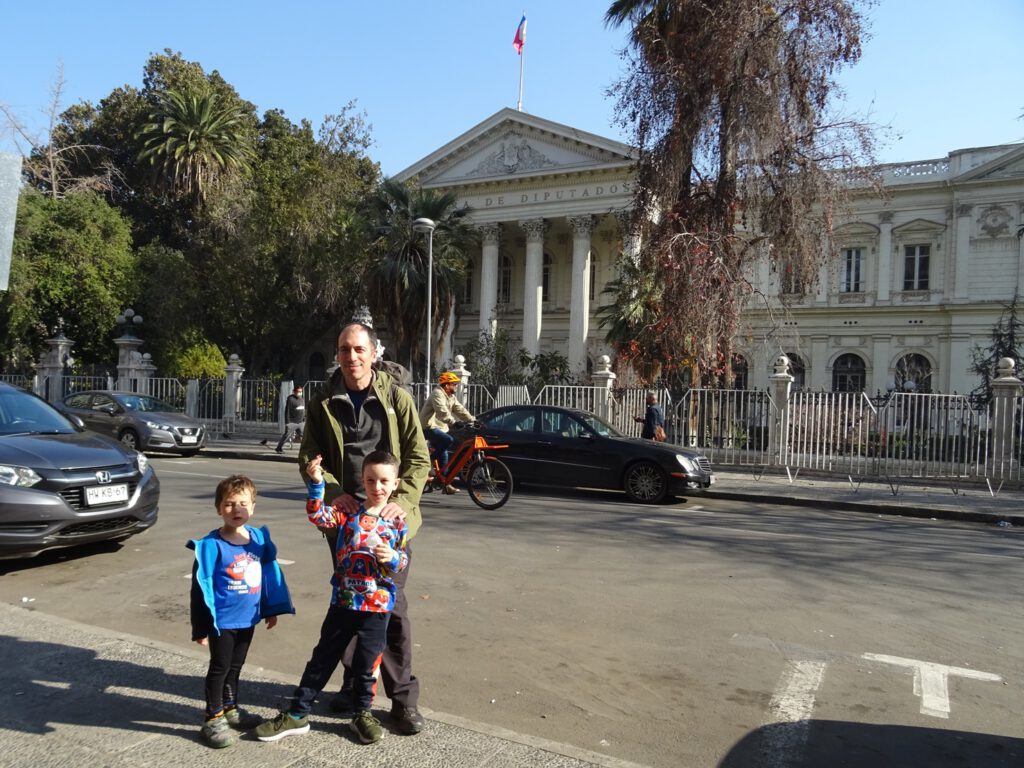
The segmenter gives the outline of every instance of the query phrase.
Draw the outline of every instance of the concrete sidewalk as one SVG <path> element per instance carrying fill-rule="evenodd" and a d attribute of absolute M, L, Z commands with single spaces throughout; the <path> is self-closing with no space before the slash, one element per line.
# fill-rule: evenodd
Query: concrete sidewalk
<path fill-rule="evenodd" d="M 1016 486 L 990 489 L 983 483 L 928 482 L 895 478 L 890 482 L 852 480 L 845 476 L 804 473 L 797 473 L 791 478 L 780 468 L 759 469 L 716 468 L 716 484 L 708 494 L 713 497 L 766 504 L 784 504 L 847 511 L 953 520 L 998 525 L 1024 526 L 1024 492 Z M 297 445 L 279 455 L 274 450 L 279 434 L 253 435 L 220 436 L 209 443 L 203 454 L 210 456 L 277 461 L 295 464 L 297 457 Z"/>
<path fill-rule="evenodd" d="M 428 725 L 419 736 L 401 736 L 388 727 L 386 698 L 375 703 L 387 732 L 380 744 L 365 746 L 353 740 L 346 719 L 332 713 L 320 702 L 311 717 L 311 733 L 266 744 L 247 733 L 231 749 L 211 750 L 198 737 L 203 707 L 202 688 L 209 657 L 199 646 L 184 648 L 90 626 L 0 602 L 0 678 L 5 704 L 0 733 L 0 767 L 35 768 L 78 766 L 85 768 L 180 767 L 253 765 L 352 768 L 591 768 L 642 768 L 636 764 L 424 709 Z M 247 708 L 265 717 L 273 716 L 294 687 L 295 678 L 247 664 L 242 688 Z"/>

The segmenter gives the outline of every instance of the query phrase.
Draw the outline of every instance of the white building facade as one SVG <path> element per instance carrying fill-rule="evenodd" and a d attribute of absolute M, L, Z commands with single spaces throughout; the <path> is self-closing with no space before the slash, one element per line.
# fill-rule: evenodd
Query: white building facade
<path fill-rule="evenodd" d="M 781 352 L 791 358 L 798 388 L 877 392 L 895 388 L 967 393 L 980 383 L 970 369 L 972 348 L 989 346 L 993 327 L 1024 285 L 1024 242 L 1017 234 L 1024 221 L 1024 144 L 957 150 L 946 158 L 883 167 L 886 197 L 855 195 L 850 209 L 837 226 L 838 259 L 826 259 L 806 296 L 797 299 L 786 275 L 774 270 L 766 256 L 749 275 L 762 300 L 748 303 L 734 347 L 747 364 L 739 367 L 738 387 L 766 389 L 773 361 Z M 466 295 L 457 307 L 454 328 L 438 359 L 451 359 L 463 345 L 500 327 L 532 354 L 555 351 L 565 354 L 575 374 L 587 373 L 601 355 L 613 353 L 597 323 L 597 307 L 612 300 L 603 290 L 617 275 L 617 260 L 639 250 L 639 236 L 624 227 L 633 201 L 631 167 L 636 155 L 630 146 L 510 109 L 502 110 L 396 176 L 401 180 L 415 179 L 421 187 L 454 192 L 481 233 L 481 249 L 470 258 Z"/>

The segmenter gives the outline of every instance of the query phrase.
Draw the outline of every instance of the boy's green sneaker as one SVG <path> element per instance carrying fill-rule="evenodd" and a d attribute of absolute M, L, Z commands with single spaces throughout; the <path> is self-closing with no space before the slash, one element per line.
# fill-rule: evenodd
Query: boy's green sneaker
<path fill-rule="evenodd" d="M 274 720 L 265 721 L 257 727 L 255 732 L 258 740 L 265 742 L 272 742 L 288 736 L 306 734 L 310 729 L 308 718 L 304 716 L 298 719 L 293 718 L 288 712 L 281 712 Z"/>
<path fill-rule="evenodd" d="M 229 725 L 226 719 L 223 715 L 219 715 L 211 719 L 205 721 L 201 729 L 201 735 L 205 743 L 212 748 L 218 749 L 232 746 L 235 742 L 236 738 Z"/>
<path fill-rule="evenodd" d="M 238 707 L 233 707 L 224 711 L 224 716 L 229 726 L 236 730 L 250 730 L 257 727 L 263 722 L 263 718 L 259 716 L 246 711 Z"/>
<path fill-rule="evenodd" d="M 364 744 L 368 744 L 378 742 L 383 738 L 384 732 L 379 720 L 373 716 L 369 710 L 360 710 L 353 718 L 350 727 L 360 741 Z"/>

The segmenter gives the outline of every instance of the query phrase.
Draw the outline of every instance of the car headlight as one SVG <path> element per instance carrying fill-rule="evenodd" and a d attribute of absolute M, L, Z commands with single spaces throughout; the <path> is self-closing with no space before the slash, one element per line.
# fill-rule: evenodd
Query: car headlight
<path fill-rule="evenodd" d="M 695 473 L 699 469 L 696 463 L 688 457 L 681 454 L 676 454 L 676 458 L 680 465 L 689 473 Z"/>
<path fill-rule="evenodd" d="M 148 466 L 148 459 L 142 452 L 136 452 L 136 463 L 141 474 L 145 472 Z"/>
<path fill-rule="evenodd" d="M 30 468 L 10 465 L 0 465 L 0 484 L 21 487 L 30 487 L 40 482 L 43 478 Z"/>
<path fill-rule="evenodd" d="M 157 429 L 167 431 L 171 431 L 172 427 L 171 426 L 148 420 L 145 420 L 144 423 L 148 428 L 153 429 Z"/>

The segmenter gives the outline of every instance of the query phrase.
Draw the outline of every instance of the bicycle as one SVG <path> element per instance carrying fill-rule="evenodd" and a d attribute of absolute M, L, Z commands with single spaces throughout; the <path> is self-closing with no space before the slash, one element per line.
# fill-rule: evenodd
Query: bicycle
<path fill-rule="evenodd" d="M 464 480 L 468 494 L 474 503 L 485 510 L 494 510 L 505 504 L 510 497 L 513 489 L 513 479 L 510 471 L 506 465 L 488 452 L 504 449 L 509 446 L 489 444 L 479 432 L 482 428 L 478 423 L 468 427 L 462 427 L 461 431 L 471 430 L 474 434 L 458 442 L 444 468 L 440 467 L 438 460 L 433 457 L 434 473 L 424 488 L 425 492 L 443 489 L 459 477 Z"/>

